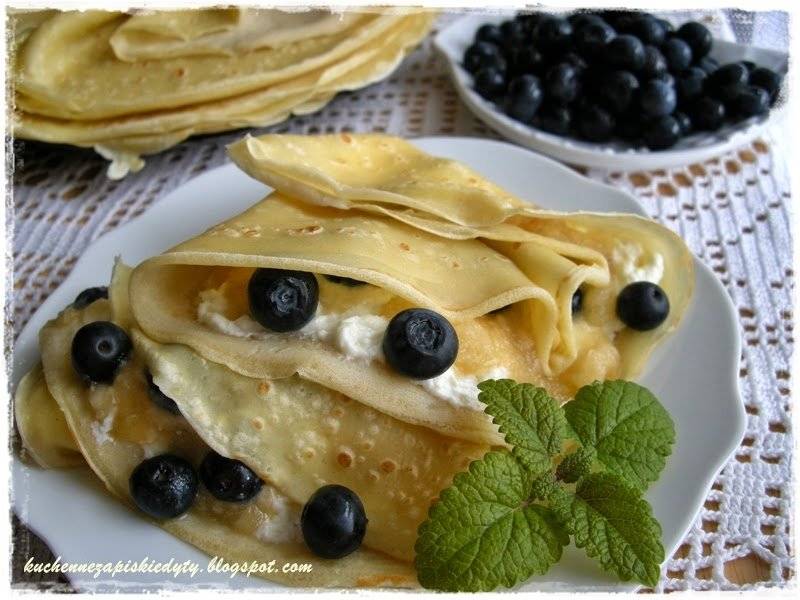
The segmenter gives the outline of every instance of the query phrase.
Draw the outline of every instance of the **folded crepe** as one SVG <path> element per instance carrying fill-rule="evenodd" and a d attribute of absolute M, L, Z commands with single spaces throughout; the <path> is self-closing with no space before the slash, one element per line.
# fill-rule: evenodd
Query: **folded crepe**
<path fill-rule="evenodd" d="M 24 449 L 29 457 L 39 466 L 46 469 L 67 468 L 79 466 L 85 464 L 71 431 L 67 425 L 64 415 L 47 387 L 44 377 L 42 366 L 38 364 L 20 380 L 15 393 L 14 401 L 15 421 Z"/>
<path fill-rule="evenodd" d="M 131 270 L 117 264 L 107 299 L 98 300 L 83 309 L 67 308 L 41 331 L 42 373 L 29 374 L 17 394 L 17 415 L 22 437 L 46 467 L 77 461 L 76 449 L 114 495 L 135 506 L 127 484 L 132 472 L 145 458 L 172 452 L 197 467 L 209 451 L 241 461 L 265 482 L 261 492 L 248 503 L 219 501 L 202 486 L 185 515 L 157 523 L 176 536 L 229 561 L 263 561 L 265 557 L 315 565 L 310 574 L 258 573 L 262 577 L 289 585 L 348 587 L 416 587 L 412 563 L 417 531 L 430 506 L 455 475 L 502 441 L 478 400 L 476 384 L 484 378 L 510 377 L 544 386 L 563 400 L 592 380 L 635 376 L 652 347 L 678 324 L 691 295 L 692 258 L 677 236 L 645 219 L 628 215 L 554 213 L 534 208 L 460 164 L 428 155 L 391 136 L 320 136 L 315 138 L 275 136 L 244 140 L 230 149 L 235 162 L 276 189 L 253 207 Z M 412 306 L 433 310 L 451 323 L 460 340 L 454 364 L 437 377 L 415 381 L 393 370 L 380 345 L 392 316 Z M 318 488 L 333 483 L 348 487 L 362 500 L 369 523 L 361 548 L 344 559 L 326 560 L 312 555 L 299 531 L 300 509 Z M 266 329 L 250 315 L 246 286 L 258 267 L 311 272 L 320 288 L 316 315 L 299 330 L 281 333 Z M 70 362 L 70 344 L 82 324 L 110 319 L 130 334 L 134 353 L 110 385 L 85 385 Z M 616 317 L 614 305 L 621 287 L 642 278 L 657 281 L 670 298 L 671 311 L 660 327 L 646 332 L 630 330 Z M 163 409 L 149 396 L 150 382 L 177 405 L 178 415 Z M 583 301 L 573 315 L 575 291 Z"/>
<path fill-rule="evenodd" d="M 90 147 L 112 161 L 108 176 L 118 178 L 142 168 L 144 155 L 160 152 L 194 135 L 275 124 L 291 116 L 318 111 L 339 92 L 359 89 L 386 77 L 431 28 L 436 13 L 418 9 L 365 9 L 338 14 L 325 10 L 296 11 L 244 8 L 211 8 L 194 10 L 142 11 L 131 14 L 104 11 L 62 12 L 54 11 L 14 12 L 10 26 L 14 33 L 13 80 L 15 97 L 14 134 L 20 138 Z"/>
<path fill-rule="evenodd" d="M 61 426 L 60 439 L 68 439 L 114 495 L 133 506 L 127 484 L 132 471 L 145 458 L 166 453 L 178 454 L 198 466 L 209 449 L 244 462 L 266 482 L 256 499 L 243 505 L 217 500 L 202 488 L 190 510 L 179 518 L 157 522 L 162 528 L 210 553 L 232 561 L 262 561 L 276 557 L 286 562 L 313 563 L 311 574 L 259 573 L 265 578 L 290 585 L 342 587 L 416 586 L 411 562 L 417 527 L 425 518 L 429 504 L 456 474 L 489 449 L 485 446 L 468 443 L 398 421 L 352 399 L 296 376 L 277 380 L 247 378 L 204 359 L 186 346 L 157 344 L 138 331 L 126 303 L 129 268 L 117 264 L 108 300 L 98 300 L 82 310 L 69 307 L 43 328 L 40 337 L 46 397 L 50 399 L 49 410 L 37 415 L 40 422 Z M 336 481 L 357 492 L 370 518 L 363 549 L 338 561 L 320 560 L 304 546 L 299 530 L 300 508 L 319 486 Z M 81 325 L 110 319 L 130 332 L 134 347 L 132 358 L 121 368 L 112 385 L 85 385 L 70 363 L 70 343 Z M 182 414 L 176 415 L 156 405 L 149 397 L 147 374 L 161 391 L 175 400 Z M 36 413 L 18 406 L 17 413 L 32 416 Z M 48 469 L 67 465 L 42 461 Z M 20 390 L 16 398 L 30 397 Z"/>
<path fill-rule="evenodd" d="M 131 141 L 135 142 L 137 155 L 158 151 L 194 134 L 209 133 L 251 126 L 266 126 L 285 119 L 289 113 L 302 114 L 316 110 L 329 101 L 336 92 L 360 88 L 383 78 L 427 32 L 432 18 L 430 14 L 421 13 L 399 18 L 395 26 L 384 34 L 383 43 L 356 50 L 335 63 L 324 65 L 282 82 L 244 94 L 168 110 L 122 117 L 81 121 L 60 119 L 32 113 L 19 113 L 15 121 L 16 135 L 56 143 L 69 143 L 82 146 L 98 146 L 132 149 Z"/>
<path fill-rule="evenodd" d="M 297 374 L 406 422 L 479 443 L 497 444 L 502 441 L 477 400 L 477 381 L 505 376 L 539 385 L 565 401 L 580 387 L 595 380 L 636 377 L 657 341 L 676 328 L 692 294 L 692 257 L 678 236 L 649 220 L 631 215 L 593 213 L 561 214 L 532 207 L 457 162 L 430 156 L 401 139 L 378 135 L 296 136 L 275 135 L 244 139 L 229 149 L 238 166 L 277 190 L 255 206 L 137 267 L 131 282 L 131 306 L 137 322 L 148 336 L 160 342 L 186 344 L 203 356 L 247 377 L 278 379 Z M 454 365 L 439 377 L 418 381 L 397 373 L 385 362 L 380 345 L 388 321 L 401 310 L 413 307 L 433 309 L 452 322 L 461 344 Z M 298 331 L 282 333 L 266 330 L 250 317 L 246 287 L 256 268 L 294 269 L 317 274 L 320 303 L 313 321 Z M 661 327 L 645 332 L 627 328 L 615 314 L 616 297 L 626 284 L 650 277 L 664 289 L 672 306 Z M 330 275 L 370 284 L 354 287 L 329 281 Z M 582 295 L 582 309 L 573 316 L 572 303 L 576 292 Z"/>

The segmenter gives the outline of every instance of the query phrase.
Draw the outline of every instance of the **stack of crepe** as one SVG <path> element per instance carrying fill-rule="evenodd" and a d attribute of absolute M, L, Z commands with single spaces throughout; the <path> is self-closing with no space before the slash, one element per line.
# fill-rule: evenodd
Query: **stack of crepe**
<path fill-rule="evenodd" d="M 186 515 L 157 524 L 211 554 L 242 562 L 270 557 L 315 564 L 312 574 L 263 574 L 288 586 L 417 586 L 412 562 L 417 529 L 441 490 L 472 461 L 503 441 L 477 398 L 476 382 L 488 377 L 508 377 L 542 386 L 564 401 L 579 387 L 595 380 L 636 377 L 654 346 L 677 327 L 692 294 L 692 257 L 678 236 L 651 221 L 633 215 L 549 212 L 520 200 L 459 163 L 427 155 L 403 140 L 384 136 L 275 136 L 244 139 L 228 148 L 237 165 L 275 190 L 255 206 L 131 270 L 120 263 L 115 267 L 109 296 L 81 309 L 69 307 L 41 330 L 42 364 L 24 379 L 16 395 L 17 422 L 27 447 L 43 467 L 62 467 L 86 461 L 120 500 L 132 505 L 127 479 L 143 458 L 170 451 L 197 465 L 209 448 L 245 463 L 266 482 L 258 497 L 243 505 L 221 502 L 202 489 Z M 348 344 L 347 327 L 359 319 L 377 323 L 377 346 L 388 318 L 411 305 L 435 310 L 452 322 L 461 343 L 454 365 L 438 378 L 415 382 L 392 370 L 379 352 L 369 352 L 369 340 Z M 346 485 L 362 499 L 369 522 L 362 547 L 345 559 L 316 559 L 305 546 L 297 526 L 301 507 L 320 485 Z M 316 274 L 320 290 L 316 317 L 299 331 L 280 333 L 264 329 L 248 316 L 246 282 L 259 267 L 300 270 Z M 112 319 L 132 337 L 135 352 L 111 385 L 85 386 L 70 364 L 70 342 L 82 324 Z M 658 256 L 662 272 L 652 275 L 670 299 L 671 312 L 660 328 L 638 332 L 623 325 L 613 312 L 616 295 L 631 280 L 630 253 L 641 265 Z M 147 396 L 146 371 L 160 390 L 178 404 L 180 416 L 159 408 Z M 573 314 L 570 301 L 578 288 L 584 296 L 581 310 Z"/>
<path fill-rule="evenodd" d="M 192 136 L 254 126 L 270 126 L 289 117 L 318 111 L 340 91 L 359 89 L 386 77 L 429 31 L 435 14 L 429 11 L 402 9 L 334 13 L 326 10 L 290 12 L 275 9 L 213 8 L 200 10 L 119 12 L 12 11 L 10 20 L 14 94 L 14 135 L 20 138 L 90 147 L 112 161 L 108 174 L 116 179 L 143 167 L 142 156 L 162 151 Z"/>

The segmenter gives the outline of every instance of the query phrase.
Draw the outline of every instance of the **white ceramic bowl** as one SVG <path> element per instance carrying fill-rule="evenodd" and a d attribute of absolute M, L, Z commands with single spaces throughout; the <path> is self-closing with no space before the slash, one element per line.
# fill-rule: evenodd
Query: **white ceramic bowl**
<path fill-rule="evenodd" d="M 551 134 L 526 125 L 507 116 L 493 103 L 480 96 L 472 87 L 472 75 L 461 66 L 464 52 L 474 40 L 474 35 L 480 26 L 487 23 L 497 24 L 512 17 L 514 13 L 468 15 L 458 19 L 439 33 L 434 40 L 434 46 L 447 62 L 452 80 L 461 99 L 474 114 L 495 131 L 512 141 L 567 163 L 601 169 L 621 171 L 661 169 L 704 161 L 747 143 L 758 137 L 768 125 L 783 119 L 785 112 L 781 98 L 768 116 L 755 117 L 736 124 L 729 124 L 714 133 L 699 133 L 687 137 L 668 150 L 652 151 L 645 148 L 634 148 L 622 142 L 598 144 Z M 751 60 L 760 66 L 768 67 L 780 73 L 786 73 L 788 66 L 788 55 L 776 51 L 715 40 L 711 55 L 722 64 L 743 60 Z"/>

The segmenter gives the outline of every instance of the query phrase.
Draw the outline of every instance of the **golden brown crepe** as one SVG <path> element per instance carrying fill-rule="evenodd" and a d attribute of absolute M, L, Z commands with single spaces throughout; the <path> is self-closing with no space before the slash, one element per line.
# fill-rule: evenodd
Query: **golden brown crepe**
<path fill-rule="evenodd" d="M 322 108 L 337 92 L 363 87 L 383 78 L 428 31 L 432 18 L 431 14 L 423 13 L 403 17 L 393 29 L 385 34 L 383 43 L 351 53 L 338 62 L 318 68 L 288 80 L 266 88 L 224 99 L 173 109 L 124 117 L 86 121 L 65 120 L 29 113 L 19 113 L 15 119 L 15 132 L 21 137 L 97 148 L 100 153 L 136 170 L 143 164 L 135 159 L 142 155 L 159 152 L 193 135 L 210 133 L 251 126 L 265 126 L 282 121 L 290 114 L 306 114 Z"/>
<path fill-rule="evenodd" d="M 277 189 L 252 208 L 130 270 L 117 264 L 107 300 L 99 300 L 80 311 L 70 307 L 43 328 L 40 338 L 44 383 L 34 371 L 18 394 L 21 431 L 43 431 L 46 425 L 24 421 L 34 403 L 62 410 L 68 428 L 50 419 L 60 451 L 69 450 L 70 433 L 83 457 L 113 493 L 129 504 L 128 477 L 143 458 L 171 451 L 197 466 L 209 450 L 243 462 L 267 483 L 255 500 L 241 505 L 215 500 L 204 488 L 185 516 L 158 522 L 164 529 L 212 554 L 239 561 L 271 557 L 315 564 L 311 575 L 260 574 L 287 585 L 412 587 L 417 584 L 411 563 L 417 529 L 437 495 L 470 462 L 503 442 L 477 398 L 477 381 L 506 376 L 542 386 L 564 401 L 591 380 L 635 377 L 655 344 L 677 327 L 691 297 L 692 258 L 678 237 L 651 221 L 631 215 L 547 212 L 523 202 L 459 163 L 426 155 L 407 142 L 387 136 L 249 137 L 230 148 L 233 159 L 249 173 Z M 389 319 L 410 306 L 434 309 L 453 324 L 460 342 L 455 364 L 440 376 L 416 382 L 394 371 L 382 354 L 381 344 Z M 347 558 L 331 561 L 313 557 L 297 529 L 300 508 L 319 487 L 331 483 L 345 485 L 362 499 L 369 522 L 363 546 Z M 282 333 L 267 330 L 250 316 L 247 285 L 257 267 L 313 272 L 320 289 L 315 317 L 299 330 Z M 85 323 L 111 319 L 132 336 L 134 354 L 110 386 L 85 386 L 72 367 L 69 348 L 76 331 Z M 645 332 L 629 329 L 616 317 L 615 302 L 621 288 L 634 280 L 656 280 L 669 296 L 672 311 L 661 327 Z M 164 411 L 149 398 L 146 374 L 180 408 L 181 416 Z M 37 442 L 43 435 L 26 433 L 41 457 L 57 449 Z M 582 290 L 583 306 L 572 314 L 575 290 Z"/>
<path fill-rule="evenodd" d="M 26 452 L 40 467 L 47 469 L 76 467 L 85 463 L 61 410 L 47 388 L 41 365 L 37 365 L 19 381 L 15 394 L 14 401 L 15 421 Z"/>
<path fill-rule="evenodd" d="M 132 279 L 131 302 L 135 318 L 147 336 L 162 342 L 187 344 L 205 357 L 249 377 L 284 378 L 296 373 L 403 421 L 476 442 L 500 444 L 494 427 L 477 402 L 444 400 L 437 390 L 394 372 L 379 356 L 355 360 L 334 343 L 315 334 L 316 321 L 304 332 L 268 332 L 250 320 L 245 288 L 254 268 L 292 269 L 316 273 L 320 286 L 320 319 L 356 316 L 388 319 L 404 308 L 416 306 L 433 309 L 453 322 L 461 345 L 454 368 L 461 380 L 503 375 L 541 385 L 565 401 L 578 388 L 597 379 L 637 376 L 655 344 L 677 326 L 691 295 L 692 258 L 678 237 L 649 220 L 630 215 L 552 213 L 531 207 L 459 164 L 427 155 L 402 140 L 385 136 L 270 136 L 247 138 L 231 147 L 232 157 L 247 171 L 278 190 L 247 211 L 139 266 Z M 658 278 L 673 306 L 663 326 L 645 333 L 626 328 L 614 314 L 617 292 L 650 260 L 663 266 Z M 348 290 L 326 282 L 322 274 L 352 278 L 372 285 Z M 573 318 L 570 304 L 577 289 L 584 293 L 584 310 Z M 410 207 L 426 227 L 412 227 L 405 211 Z M 469 235 L 449 236 L 451 224 Z M 507 312 L 493 315 L 494 310 L 514 304 Z"/>
<path fill-rule="evenodd" d="M 335 14 L 326 10 L 296 11 L 244 8 L 213 8 L 196 10 L 146 11 L 133 14 L 99 11 L 71 12 L 45 11 L 15 13 L 12 27 L 16 29 L 13 77 L 15 95 L 14 130 L 17 137 L 93 148 L 112 162 L 108 175 L 117 178 L 143 167 L 142 155 L 157 153 L 193 135 L 274 124 L 289 117 L 319 110 L 338 92 L 361 88 L 387 76 L 431 28 L 435 13 L 419 9 L 365 10 Z"/>
<path fill-rule="evenodd" d="M 445 437 L 426 429 L 405 424 L 317 384 L 294 377 L 274 381 L 244 377 L 204 359 L 183 345 L 160 346 L 136 330 L 126 304 L 128 268 L 118 263 L 108 300 L 98 300 L 82 310 L 68 308 L 42 329 L 40 340 L 48 396 L 63 414 L 80 452 L 111 492 L 131 505 L 127 477 L 144 458 L 170 451 L 198 465 L 210 447 L 221 454 L 244 461 L 268 483 L 254 501 L 243 504 L 220 502 L 202 489 L 189 513 L 157 524 L 209 553 L 232 561 L 251 561 L 274 557 L 286 562 L 313 563 L 312 574 L 259 574 L 268 579 L 291 585 L 338 587 L 407 587 L 417 585 L 411 564 L 417 527 L 424 520 L 430 502 L 468 462 L 483 455 L 489 448 Z M 301 506 L 319 486 L 333 482 L 348 486 L 360 496 L 370 519 L 364 547 L 348 558 L 335 561 L 318 559 L 305 548 L 297 526 Z M 135 352 L 111 385 L 88 386 L 79 379 L 69 359 L 72 337 L 83 324 L 108 319 L 130 330 Z M 151 372 L 154 383 L 178 404 L 183 416 L 176 416 L 156 406 L 148 396 L 145 374 Z"/>

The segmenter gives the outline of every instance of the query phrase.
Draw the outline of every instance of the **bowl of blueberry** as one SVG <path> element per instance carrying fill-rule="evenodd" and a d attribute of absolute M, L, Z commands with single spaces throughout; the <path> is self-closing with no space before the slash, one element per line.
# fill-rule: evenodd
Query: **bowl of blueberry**
<path fill-rule="evenodd" d="M 510 140 L 568 163 L 604 169 L 627 170 L 666 168 L 706 160 L 757 138 L 769 122 L 781 117 L 786 101 L 783 80 L 788 68 L 788 56 L 781 52 L 714 39 L 706 25 L 693 21 L 676 24 L 651 14 L 637 11 L 611 10 L 552 14 L 541 12 L 473 14 L 460 18 L 438 34 L 433 44 L 446 60 L 460 98 L 487 125 Z"/>

